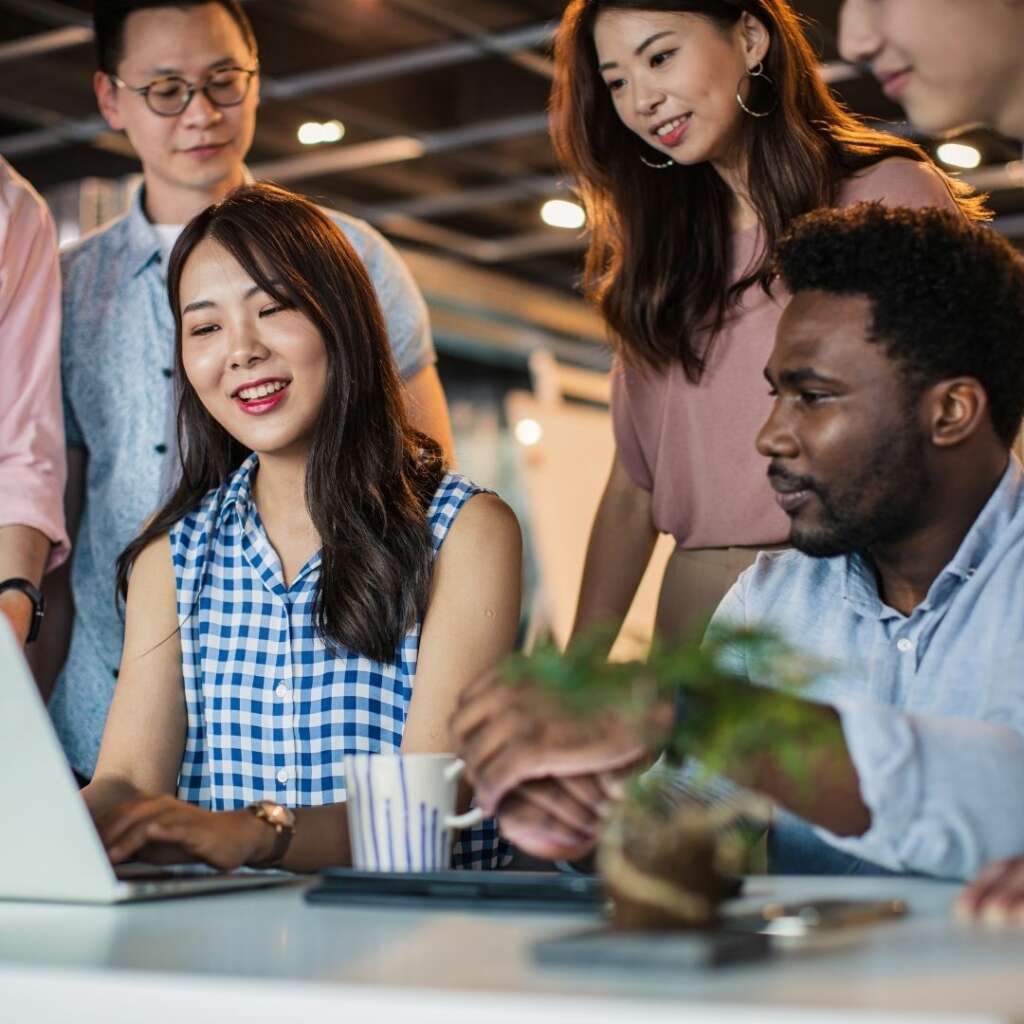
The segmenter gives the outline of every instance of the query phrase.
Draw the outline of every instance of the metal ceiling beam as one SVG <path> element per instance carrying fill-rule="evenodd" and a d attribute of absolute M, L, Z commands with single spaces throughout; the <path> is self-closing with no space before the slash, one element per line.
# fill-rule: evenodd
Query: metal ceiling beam
<path fill-rule="evenodd" d="M 1018 160 L 1001 165 L 980 168 L 976 170 L 963 173 L 961 178 L 978 191 L 989 192 L 1002 191 L 1017 188 L 1024 188 L 1024 160 Z"/>
<path fill-rule="evenodd" d="M 72 25 L 0 44 L 0 63 L 40 56 L 92 42 L 93 37 L 92 28 Z"/>
<path fill-rule="evenodd" d="M 561 289 L 554 291 L 548 286 L 526 282 L 509 276 L 501 271 L 454 260 L 445 254 L 433 253 L 400 245 L 399 251 L 430 302 L 477 313 L 507 322 L 528 322 L 537 328 L 567 337 L 589 339 L 602 344 L 606 337 L 606 328 L 599 314 L 577 294 L 568 295 Z"/>
<path fill-rule="evenodd" d="M 489 30 L 475 21 L 455 12 L 439 8 L 433 0 L 390 0 L 391 5 L 405 12 L 410 13 L 432 26 L 439 26 L 471 38 L 481 38 L 489 35 Z M 502 54 L 508 61 L 548 79 L 554 77 L 554 65 L 550 58 L 536 54 L 527 49 L 506 51 Z M 551 35 L 555 34 L 553 25 Z"/>
<path fill-rule="evenodd" d="M 577 251 L 585 245 L 585 240 L 581 234 L 555 229 L 528 232 L 497 239 L 483 239 L 421 220 L 400 215 L 389 215 L 375 218 L 375 225 L 390 235 L 432 246 L 477 262 L 487 264 L 498 264 L 525 259 L 541 254 Z M 364 215 L 365 210 L 358 208 L 354 211 Z M 353 210 L 349 204 L 346 209 Z"/>
<path fill-rule="evenodd" d="M 410 73 L 465 63 L 494 54 L 506 54 L 543 43 L 552 37 L 555 27 L 548 22 L 502 33 L 438 44 L 393 55 L 310 72 L 300 73 L 280 79 L 262 79 L 261 94 L 272 99 L 289 99 L 323 90 L 379 81 Z"/>
<path fill-rule="evenodd" d="M 411 217 L 438 217 L 475 211 L 522 199 L 543 195 L 553 196 L 569 192 L 569 184 L 564 178 L 554 175 L 537 175 L 490 187 L 468 189 L 422 196 L 381 204 L 363 205 L 361 216 L 371 219 L 400 215 Z"/>
<path fill-rule="evenodd" d="M 75 25 L 91 27 L 92 19 L 88 13 L 52 0 L 0 0 L 0 8 L 26 15 L 37 21 L 59 26 Z"/>
<path fill-rule="evenodd" d="M 833 85 L 860 78 L 863 72 L 856 66 L 843 61 L 823 62 L 818 69 L 823 80 L 829 85 Z"/>
<path fill-rule="evenodd" d="M 96 144 L 98 138 L 109 131 L 109 127 L 100 115 L 88 119 L 62 121 L 52 126 L 0 138 L 0 154 L 6 157 L 17 158 L 59 147 L 69 143 L 85 142 Z"/>
<path fill-rule="evenodd" d="M 542 113 L 476 123 L 442 131 L 411 136 L 402 136 L 349 146 L 342 146 L 267 162 L 254 166 L 252 172 L 258 176 L 285 182 L 398 161 L 416 159 L 428 154 L 442 152 L 534 134 L 547 132 L 548 117 Z"/>
<path fill-rule="evenodd" d="M 410 51 L 390 57 L 378 58 L 281 78 L 262 78 L 261 93 L 266 99 L 293 99 L 330 88 L 379 81 L 402 74 L 469 62 L 488 52 L 512 51 L 549 37 L 553 30 L 552 24 L 546 23 L 486 37 L 480 40 L 446 43 Z M 102 118 L 90 118 L 82 121 L 69 120 L 42 130 L 9 135 L 0 140 L 0 154 L 7 156 L 23 156 L 53 148 L 69 141 L 88 141 L 108 130 Z M 10 4 L 13 0 L 0 0 Z"/>
<path fill-rule="evenodd" d="M 1008 238 L 1013 239 L 1024 239 L 1024 214 L 1012 214 L 996 218 L 993 222 L 993 227 Z"/>

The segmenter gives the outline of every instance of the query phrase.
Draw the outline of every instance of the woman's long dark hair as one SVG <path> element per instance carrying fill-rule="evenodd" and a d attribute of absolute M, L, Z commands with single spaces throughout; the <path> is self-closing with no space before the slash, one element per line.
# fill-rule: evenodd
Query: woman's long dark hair
<path fill-rule="evenodd" d="M 591 235 L 584 275 L 585 293 L 599 308 L 623 357 L 661 370 L 678 359 L 690 381 L 699 382 L 707 365 L 713 340 L 723 326 L 733 302 L 753 283 L 769 288 L 771 252 L 795 216 L 835 202 L 838 185 L 846 177 L 893 155 L 931 163 L 919 145 L 870 128 L 839 105 L 819 75 L 817 59 L 788 0 L 571 0 L 564 13 L 555 44 L 556 73 L 551 102 L 551 130 L 558 157 L 575 180 L 586 207 Z M 771 37 L 763 68 L 777 88 L 777 107 L 769 117 L 748 120 L 743 144 L 749 148 L 749 195 L 762 226 L 765 245 L 762 260 L 746 277 L 730 286 L 731 255 L 730 190 L 709 163 L 652 171 L 639 158 L 662 159 L 621 122 L 599 70 L 592 30 L 599 14 L 607 10 L 691 12 L 705 16 L 724 31 L 747 13 L 761 20 Z M 969 218 L 987 219 L 982 199 L 971 195 L 967 186 L 943 175 L 952 196 Z M 756 93 L 753 100 L 767 110 L 772 100 Z"/>
<path fill-rule="evenodd" d="M 177 422 L 182 478 L 168 501 L 118 559 L 118 588 L 124 598 L 133 563 L 144 548 L 195 508 L 210 490 L 222 488 L 250 452 L 209 415 L 183 372 L 180 285 L 183 268 L 199 243 L 208 237 L 222 246 L 272 299 L 305 315 L 319 330 L 326 348 L 328 368 L 325 396 L 313 437 L 306 471 L 305 500 L 322 544 L 322 562 L 315 606 L 315 629 L 328 646 L 344 645 L 376 661 L 393 662 L 402 635 L 426 609 L 434 558 L 425 515 L 445 470 L 440 446 L 408 425 L 381 311 L 365 268 L 339 228 L 311 202 L 274 186 L 259 184 L 241 187 L 191 220 L 176 244 L 169 261 L 168 292 L 176 323 L 176 369 L 181 391 Z"/>

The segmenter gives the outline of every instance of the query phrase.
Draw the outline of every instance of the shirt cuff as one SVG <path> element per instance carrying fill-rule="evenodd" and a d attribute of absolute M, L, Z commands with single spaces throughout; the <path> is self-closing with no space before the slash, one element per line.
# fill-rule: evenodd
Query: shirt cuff
<path fill-rule="evenodd" d="M 44 499 L 32 500 L 32 496 L 23 494 L 18 499 L 5 501 L 0 512 L 0 527 L 22 526 L 37 530 L 51 541 L 52 545 L 44 572 L 50 572 L 66 561 L 70 553 L 70 544 L 65 527 L 62 500 L 58 499 L 54 502 L 48 502 Z"/>
<path fill-rule="evenodd" d="M 902 843 L 911 832 L 920 812 L 922 800 L 922 779 L 915 732 L 908 718 L 889 707 L 861 701 L 838 699 L 832 703 L 839 710 L 846 745 L 858 775 L 862 800 L 871 812 L 871 826 L 862 836 L 842 839 L 823 829 L 816 829 L 817 834 L 831 845 L 895 871 L 908 870 L 900 851 Z"/>

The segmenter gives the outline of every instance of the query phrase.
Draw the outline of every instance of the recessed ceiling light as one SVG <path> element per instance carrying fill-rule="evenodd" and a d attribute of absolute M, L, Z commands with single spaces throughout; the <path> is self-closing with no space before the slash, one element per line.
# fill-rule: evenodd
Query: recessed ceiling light
<path fill-rule="evenodd" d="M 517 441 L 525 447 L 531 447 L 539 443 L 543 435 L 543 431 L 540 425 L 536 420 L 529 418 L 522 418 L 514 425 L 514 434 Z"/>
<path fill-rule="evenodd" d="M 305 145 L 310 145 L 339 142 L 344 136 L 346 127 L 339 121 L 333 120 L 324 123 L 316 122 L 305 122 L 299 128 L 297 134 L 298 140 Z"/>
<path fill-rule="evenodd" d="M 577 203 L 566 200 L 549 200 L 543 204 L 540 213 L 541 219 L 550 226 L 566 229 L 578 229 L 583 227 L 587 221 L 584 209 Z"/>
<path fill-rule="evenodd" d="M 344 137 L 345 131 L 345 127 L 339 120 L 331 120 L 321 124 L 322 132 L 322 141 L 326 143 L 332 143 L 340 141 Z"/>
<path fill-rule="evenodd" d="M 944 143 L 938 147 L 937 154 L 939 159 L 948 166 L 964 169 L 973 169 L 978 167 L 981 163 L 982 158 L 979 150 L 973 146 L 960 143 Z"/>

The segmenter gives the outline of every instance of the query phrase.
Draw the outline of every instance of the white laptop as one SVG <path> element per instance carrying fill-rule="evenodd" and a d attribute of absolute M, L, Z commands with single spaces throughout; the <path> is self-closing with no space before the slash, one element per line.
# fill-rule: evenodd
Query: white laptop
<path fill-rule="evenodd" d="M 295 876 L 280 872 L 218 873 L 199 864 L 167 869 L 137 864 L 115 869 L 111 865 L 80 794 L 26 660 L 5 618 L 0 614 L 0 768 L 12 798 L 0 804 L 0 899 L 41 900 L 105 904 L 262 886 L 293 880 Z"/>

